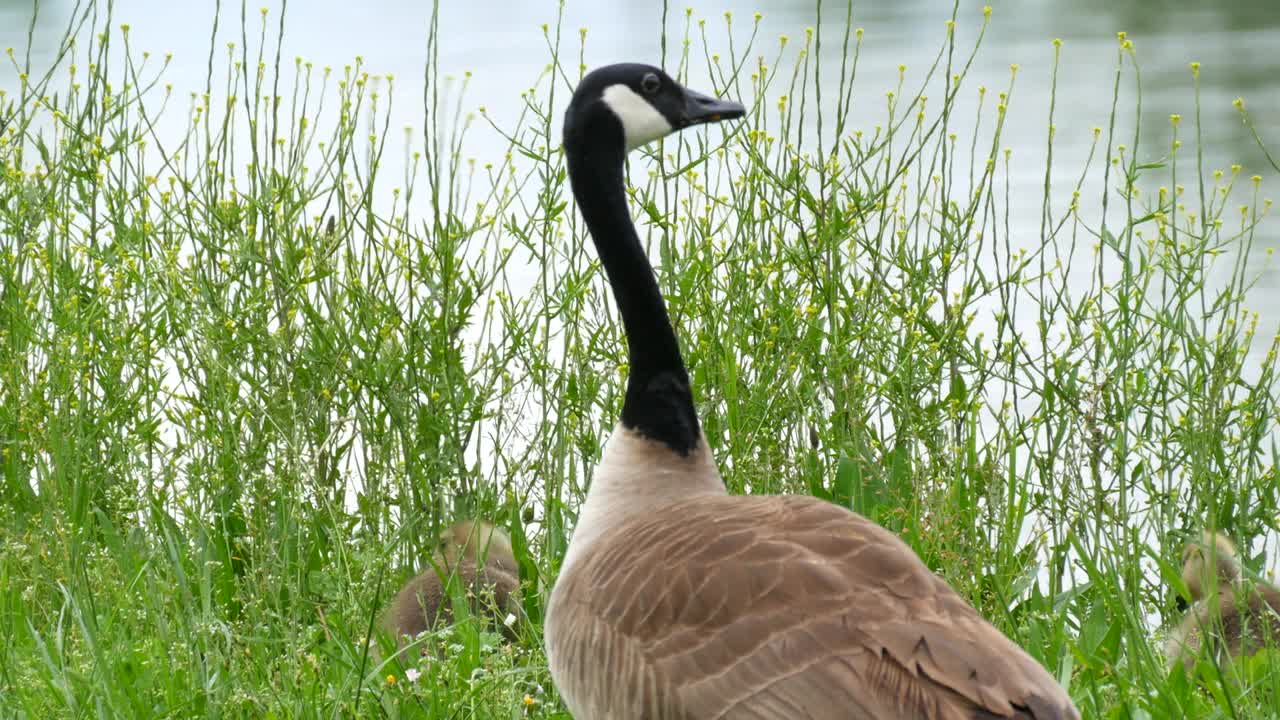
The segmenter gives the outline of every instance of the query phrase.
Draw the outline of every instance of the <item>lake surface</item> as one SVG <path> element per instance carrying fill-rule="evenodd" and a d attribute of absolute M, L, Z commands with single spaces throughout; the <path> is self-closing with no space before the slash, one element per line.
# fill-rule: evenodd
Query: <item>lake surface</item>
<path fill-rule="evenodd" d="M 1190 62 L 1201 62 L 1201 91 L 1206 161 L 1211 168 L 1241 163 L 1244 177 L 1256 173 L 1280 182 L 1231 102 L 1244 97 L 1262 135 L 1280 151 L 1280 10 L 1276 0 L 1228 0 L 1216 3 L 1181 0 L 1108 1 L 994 0 L 991 24 L 966 84 L 1001 89 L 1008 84 L 1010 64 L 1021 65 L 1003 141 L 1014 152 L 1014 184 L 1042 184 L 1053 38 L 1064 41 L 1057 90 L 1055 169 L 1065 182 L 1074 179 L 1091 143 L 1091 127 L 1108 125 L 1117 54 L 1116 32 L 1124 30 L 1134 42 L 1142 72 L 1144 159 L 1157 160 L 1169 146 L 1171 113 L 1195 117 Z M 285 5 L 284 64 L 297 57 L 339 69 L 359 55 L 370 72 L 398 78 L 391 128 L 422 127 L 421 78 L 426 59 L 431 2 L 380 0 L 360 4 L 327 0 Z M 542 24 L 556 25 L 558 6 L 554 1 L 445 0 L 440 9 L 440 67 L 445 74 L 472 74 L 464 108 L 484 106 L 499 125 L 513 125 L 521 107 L 520 92 L 532 86 L 549 59 Z M 210 36 L 218 4 L 210 0 L 115 0 L 112 26 L 129 23 L 133 49 L 174 54 L 165 76 L 179 98 L 204 89 L 211 40 L 215 43 L 215 79 L 225 64 L 225 42 L 240 41 L 240 5 L 223 2 L 217 38 Z M 866 29 L 858 78 L 864 103 L 896 83 L 899 65 L 907 65 L 907 88 L 918 82 L 938 51 L 951 4 L 938 0 L 902 0 L 890 3 L 853 3 L 853 25 Z M 660 61 L 662 9 L 654 2 L 579 1 L 564 4 L 564 45 L 576 56 L 578 27 L 589 29 L 584 60 L 591 66 L 624 59 Z M 677 52 L 686 4 L 694 5 L 714 43 L 724 45 L 724 11 L 734 12 L 737 41 L 743 41 L 754 12 L 763 13 L 757 47 L 772 58 L 779 34 L 800 40 L 805 27 L 817 24 L 816 3 L 793 0 L 718 0 L 674 5 L 667 20 L 670 54 Z M 40 0 L 33 25 L 32 0 L 0 0 L 0 48 L 12 47 L 38 71 L 52 63 L 76 1 Z M 840 61 L 845 5 L 828 2 L 824 10 L 824 62 Z M 968 47 L 982 21 L 982 2 L 965 1 L 956 23 L 959 46 Z M 465 154 L 493 160 L 506 148 L 497 136 L 482 128 L 471 133 Z M 274 0 L 249 5 L 249 27 L 257 28 L 259 4 L 269 7 L 268 45 L 283 8 Z M 0 89 L 17 85 L 16 71 L 7 63 L 0 67 Z M 1039 207 L 1038 191 L 1014 195 L 1014 206 Z M 1280 276 L 1263 283 L 1276 296 L 1274 307 L 1280 311 Z M 1122 107 L 1132 108 L 1132 82 L 1126 79 Z M 185 112 L 171 112 L 175 135 Z"/>
<path fill-rule="evenodd" d="M 1008 85 L 1010 64 L 1021 66 L 1002 142 L 1013 151 L 1012 185 L 1027 191 L 1013 193 L 1011 209 L 1015 226 L 1025 221 L 1029 238 L 1037 237 L 1050 99 L 1049 86 L 1054 37 L 1064 41 L 1056 94 L 1055 187 L 1069 188 L 1087 157 L 1094 126 L 1108 126 L 1118 50 L 1116 32 L 1125 31 L 1134 42 L 1142 72 L 1142 160 L 1157 160 L 1168 151 L 1171 113 L 1186 118 L 1182 137 L 1191 138 L 1194 98 L 1189 62 L 1200 62 L 1205 161 L 1210 169 L 1242 164 L 1242 176 L 1264 175 L 1264 196 L 1279 180 L 1231 103 L 1243 97 L 1263 137 L 1280 153 L 1280 12 L 1277 0 L 1227 0 L 1213 4 L 1191 0 L 1081 0 L 1069 3 L 1049 0 L 994 0 L 991 23 L 965 84 L 1001 89 Z M 264 0 L 248 6 L 249 28 L 257 28 L 259 5 L 269 7 L 268 46 L 282 11 L 286 14 L 281 56 L 287 66 L 295 56 L 339 69 L 359 55 L 370 73 L 395 75 L 397 82 L 390 128 L 422 127 L 421 77 L 426 62 L 431 3 L 418 0 L 376 0 L 366 3 L 313 0 L 282 5 Z M 521 108 L 520 92 L 532 86 L 550 58 L 541 25 L 556 25 L 559 5 L 551 0 L 445 0 L 440 9 L 439 67 L 455 77 L 471 72 L 464 110 L 484 106 L 499 126 L 513 126 Z M 217 37 L 211 37 L 218 4 L 210 0 L 115 0 L 112 26 L 129 23 L 133 49 L 174 54 L 165 76 L 179 98 L 204 89 L 211 40 L 214 44 L 215 79 L 225 70 L 225 42 L 240 41 L 240 4 L 223 2 Z M 896 83 L 899 64 L 908 67 L 906 88 L 917 85 L 941 45 L 952 4 L 938 0 L 901 0 L 889 3 L 853 3 L 853 25 L 866 28 L 858 79 L 863 106 L 879 120 L 884 106 L 870 104 Z M 564 45 L 576 56 L 579 27 L 589 28 L 584 59 L 591 67 L 622 59 L 661 61 L 662 6 L 653 2 L 567 1 L 563 9 Z M 817 24 L 817 4 L 792 0 L 697 0 L 672 6 L 667 22 L 670 55 L 678 51 L 686 4 L 693 4 L 714 43 L 724 46 L 724 11 L 734 12 L 737 42 L 744 40 L 754 12 L 763 13 L 757 49 L 772 58 L 779 34 L 800 41 L 805 27 Z M 0 0 L 0 48 L 14 47 L 38 72 L 52 64 L 75 0 L 41 0 L 33 22 L 32 0 Z M 1265 246 L 1280 244 L 1274 221 L 1264 226 L 1255 269 L 1265 272 L 1250 305 L 1270 317 L 1280 316 L 1280 275 L 1265 267 Z M 840 61 L 845 5 L 825 3 L 822 55 L 832 69 Z M 464 154 L 484 160 L 499 159 L 506 145 L 486 127 L 471 131 Z M 982 22 L 982 3 L 966 0 L 956 22 L 959 47 L 969 46 Z M 178 133 L 186 119 L 184 99 L 159 124 L 159 135 Z M 1127 77 L 1122 96 L 1121 128 L 1132 119 L 1132 78 Z M 0 67 L 0 89 L 17 85 L 17 72 L 7 63 Z M 961 94 L 961 108 L 972 107 L 974 92 Z M 400 168 L 387 167 L 390 177 L 401 177 Z"/>
<path fill-rule="evenodd" d="M 1080 0 L 1068 3 L 1045 0 L 993 0 L 994 15 L 968 84 L 1002 88 L 1007 82 L 1010 63 L 1022 66 L 1005 138 L 1017 155 L 1032 159 L 1044 144 L 1052 38 L 1065 41 L 1057 94 L 1060 155 L 1072 159 L 1072 150 L 1088 145 L 1088 130 L 1109 117 L 1118 30 L 1133 38 L 1143 72 L 1144 131 L 1153 139 L 1168 137 L 1168 115 L 1192 116 L 1190 61 L 1201 62 L 1205 140 L 1215 160 L 1241 162 L 1247 174 L 1268 167 L 1250 134 L 1239 121 L 1230 101 L 1243 96 L 1267 139 L 1280 143 L 1280 6 L 1275 0 L 1226 0 L 1212 4 L 1193 0 Z M 286 62 L 296 56 L 338 68 L 360 55 L 370 71 L 399 77 L 397 121 L 420 125 L 420 104 L 414 96 L 426 59 L 426 34 L 432 3 L 415 0 L 375 0 L 365 3 L 312 0 L 288 4 L 282 54 Z M 472 72 L 470 106 L 485 105 L 498 120 L 515 117 L 520 91 L 530 86 L 549 58 L 541 24 L 556 24 L 557 5 L 554 1 L 445 0 L 440 9 L 440 64 L 445 73 Z M 937 0 L 901 0 L 890 3 L 854 3 L 853 24 L 866 29 L 860 82 L 891 87 L 900 63 L 922 73 L 937 52 L 951 4 Z M 165 77 L 179 92 L 203 89 L 216 4 L 210 0 L 115 0 L 113 25 L 129 22 L 133 48 L 175 54 Z M 624 59 L 659 61 L 662 11 L 656 2 L 579 1 L 566 3 L 563 13 L 566 45 L 576 50 L 578 27 L 590 28 L 585 57 L 589 66 Z M 758 47 L 771 56 L 778 34 L 798 39 L 816 22 L 815 3 L 792 0 L 693 0 L 673 6 L 666 26 L 673 38 L 682 32 L 686 3 L 708 20 L 708 33 L 723 35 L 722 12 L 733 11 L 738 29 L 745 28 L 754 12 L 763 13 Z M 15 47 L 21 60 L 28 47 L 33 68 L 42 69 L 52 62 L 75 0 L 40 0 L 33 28 L 32 0 L 0 0 L 0 48 Z M 825 4 L 826 60 L 838 61 L 845 8 L 841 2 Z M 957 23 L 961 46 L 971 41 L 982 15 L 982 2 L 965 2 Z M 224 2 L 216 47 L 239 38 L 239 5 Z M 250 27 L 256 27 L 258 5 L 270 7 L 272 35 L 282 7 L 275 1 L 250 3 Z M 16 74 L 7 62 L 0 70 L 0 89 L 16 86 Z M 485 156 L 482 138 L 470 152 Z"/>

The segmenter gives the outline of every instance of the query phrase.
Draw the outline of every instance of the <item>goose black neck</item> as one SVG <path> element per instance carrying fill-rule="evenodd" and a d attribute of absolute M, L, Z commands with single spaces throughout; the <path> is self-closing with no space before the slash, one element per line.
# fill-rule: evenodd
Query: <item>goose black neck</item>
<path fill-rule="evenodd" d="M 625 155 L 621 142 L 592 142 L 581 140 L 565 144 L 571 186 L 606 273 L 623 322 L 629 350 L 629 371 L 621 419 L 623 426 L 662 443 L 681 455 L 688 455 L 698 444 L 700 429 L 687 372 L 657 281 L 631 218 L 626 197 L 623 172 Z"/>

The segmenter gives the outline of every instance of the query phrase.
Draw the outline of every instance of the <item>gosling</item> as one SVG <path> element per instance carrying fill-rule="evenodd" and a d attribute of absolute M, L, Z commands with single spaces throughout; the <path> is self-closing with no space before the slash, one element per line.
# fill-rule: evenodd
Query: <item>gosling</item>
<path fill-rule="evenodd" d="M 482 520 L 468 520 L 454 524 L 441 533 L 432 560 L 420 574 L 411 579 L 392 600 L 382 617 L 381 627 L 396 638 L 398 649 L 403 649 L 408 641 L 427 631 L 450 625 L 454 622 L 452 602 L 445 583 L 452 575 L 456 576 L 458 585 L 467 595 L 469 608 L 473 614 L 489 618 L 509 640 L 517 640 L 517 628 L 512 618 L 520 618 L 523 613 L 519 599 L 519 573 L 508 533 Z"/>
<path fill-rule="evenodd" d="M 1204 646 L 1219 665 L 1233 658 L 1249 655 L 1280 642 L 1280 590 L 1265 582 L 1243 582 L 1235 547 L 1225 535 L 1205 531 L 1200 540 L 1189 544 L 1184 548 L 1182 577 L 1193 605 L 1166 642 L 1165 654 L 1171 668 L 1181 662 L 1186 669 L 1193 667 Z"/>

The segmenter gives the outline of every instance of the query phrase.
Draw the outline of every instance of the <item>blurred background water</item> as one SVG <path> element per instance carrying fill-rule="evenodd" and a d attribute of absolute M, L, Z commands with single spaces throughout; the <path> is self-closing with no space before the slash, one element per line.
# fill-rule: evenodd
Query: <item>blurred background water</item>
<path fill-rule="evenodd" d="M 994 0 L 991 24 L 966 82 L 999 90 L 1008 84 L 1010 64 L 1021 66 L 1002 141 L 1013 152 L 1014 187 L 1030 186 L 1012 197 L 1014 214 L 1040 207 L 1054 38 L 1064 41 L 1056 92 L 1055 172 L 1073 180 L 1087 156 L 1094 126 L 1108 126 L 1118 49 L 1115 34 L 1122 30 L 1134 41 L 1142 75 L 1143 160 L 1157 160 L 1168 150 L 1171 114 L 1195 116 L 1190 62 L 1200 62 L 1205 161 L 1210 169 L 1241 163 L 1243 176 L 1273 171 L 1231 101 L 1244 98 L 1265 140 L 1280 141 L 1280 2 L 1272 0 L 1228 0 L 1214 4 L 1189 0 L 1083 0 L 1067 3 L 1039 0 Z M 285 30 L 280 51 L 286 65 L 296 57 L 340 69 L 359 55 L 368 71 L 397 77 L 391 128 L 422 127 L 421 77 L 426 63 L 431 3 L 389 0 L 362 3 L 310 0 L 306 3 L 269 4 L 268 46 L 284 11 Z M 458 77 L 471 72 L 464 110 L 483 106 L 499 126 L 514 123 L 522 106 L 520 92 L 531 87 L 550 58 L 542 24 L 557 24 L 558 3 L 496 0 L 444 0 L 439 8 L 439 61 L 442 72 Z M 241 40 L 240 5 L 209 0 L 117 0 L 111 4 L 114 25 L 129 23 L 131 48 L 174 55 L 164 77 L 180 99 L 205 88 L 212 42 L 215 82 L 225 70 L 225 42 Z M 939 51 L 951 5 L 935 0 L 902 0 L 891 3 L 853 3 L 853 24 L 866 30 L 859 68 L 860 99 L 868 105 L 897 82 L 899 64 L 908 67 L 906 87 L 914 87 Z M 589 67 L 623 59 L 659 62 L 663 12 L 658 2 L 566 2 L 563 23 L 566 49 L 577 56 L 577 28 L 589 28 L 584 59 Z M 0 47 L 11 48 L 37 72 L 51 67 L 77 3 L 73 0 L 0 0 Z M 707 35 L 726 50 L 723 13 L 733 11 L 740 43 L 755 12 L 763 13 L 757 48 L 772 59 L 779 34 L 798 39 L 819 20 L 817 4 L 799 0 L 715 0 L 693 3 L 697 17 L 708 18 Z M 824 62 L 839 63 L 845 16 L 844 3 L 826 3 L 822 20 Z M 483 128 L 471 133 L 464 154 L 486 160 L 502 154 L 506 144 Z M 965 2 L 957 18 L 961 48 L 971 43 L 982 20 L 982 2 Z M 683 4 L 670 7 L 668 56 L 677 52 L 685 21 Z M 7 62 L 0 66 L 0 88 L 15 88 L 18 71 Z M 186 119 L 181 111 L 165 117 L 175 136 Z M 1280 302 L 1280 286 L 1270 274 L 1262 289 Z M 1132 108 L 1133 84 L 1126 80 L 1121 101 Z M 258 27 L 257 2 L 247 9 L 251 31 Z M 883 102 L 871 114 L 880 119 Z M 214 36 L 214 17 L 222 15 Z"/>
<path fill-rule="evenodd" d="M 1012 63 L 1021 66 L 1001 143 L 1012 151 L 1010 213 L 1016 234 L 1034 242 L 1039 234 L 1054 38 L 1063 40 L 1056 92 L 1054 185 L 1066 193 L 1083 166 L 1093 139 L 1091 128 L 1109 125 L 1120 30 L 1133 40 L 1142 74 L 1142 161 L 1156 161 L 1168 153 L 1171 113 L 1187 118 L 1182 137 L 1192 138 L 1195 97 L 1189 63 L 1200 62 L 1204 160 L 1208 170 L 1242 164 L 1242 176 L 1275 174 L 1231 101 L 1244 98 L 1264 139 L 1280 144 L 1280 31 L 1280 1 L 1230 0 L 1210 4 L 1193 0 L 994 0 L 991 24 L 965 83 L 999 90 L 1007 87 Z M 427 59 L 432 3 L 388 0 L 359 3 L 313 0 L 269 7 L 268 58 L 281 12 L 286 22 L 280 52 L 286 66 L 296 57 L 339 69 L 359 56 L 368 72 L 397 77 L 390 128 L 422 128 L 422 75 Z M 439 64 L 442 72 L 458 78 L 471 72 L 464 110 L 483 106 L 499 126 L 512 126 L 523 106 L 520 93 L 533 85 L 550 58 L 542 24 L 556 25 L 559 6 L 553 1 L 511 3 L 506 0 L 445 0 L 439 7 Z M 215 85 L 226 69 L 225 43 L 241 40 L 240 5 L 209 0 L 117 0 L 110 5 L 114 25 L 129 23 L 132 49 L 174 54 L 164 77 L 180 100 L 205 88 L 212 42 Z M 891 3 L 853 3 L 853 26 L 865 28 L 854 114 L 856 124 L 862 106 L 866 128 L 883 117 L 883 92 L 896 85 L 899 65 L 907 66 L 907 88 L 915 88 L 940 48 L 952 5 L 935 0 L 902 0 Z M 566 51 L 577 56 L 577 28 L 589 28 L 584 58 L 589 67 L 623 59 L 660 62 L 663 12 L 659 2 L 569 1 L 562 8 Z M 706 18 L 709 41 L 727 50 L 723 12 L 734 12 L 736 41 L 747 36 L 753 13 L 763 13 L 756 47 L 769 59 L 775 56 L 779 34 L 801 39 L 805 28 L 818 24 L 819 4 L 798 0 L 717 0 L 693 3 L 696 17 Z M 76 6 L 75 0 L 0 0 L 0 48 L 15 48 L 18 61 L 40 71 L 51 67 Z M 1274 226 L 1265 224 L 1253 264 L 1262 274 L 1251 305 L 1269 317 L 1280 313 L 1280 277 L 1265 267 L 1265 247 L 1278 243 Z M 846 4 L 826 2 L 821 23 L 823 60 L 833 69 L 841 58 Z M 498 135 L 480 123 L 469 135 L 463 154 L 483 161 L 500 158 L 507 145 Z M 968 47 L 982 23 L 982 2 L 964 2 L 957 17 L 960 47 Z M 677 53 L 686 18 L 683 4 L 670 7 L 668 56 Z M 1118 126 L 1131 127 L 1136 88 L 1130 75 L 1124 80 Z M 158 137 L 181 137 L 186 108 L 159 118 Z M 18 71 L 8 61 L 0 65 L 0 88 L 16 88 Z M 245 8 L 251 33 L 259 24 L 257 3 Z M 974 106 L 975 91 L 960 94 L 962 111 Z M 385 168 L 391 178 L 402 177 L 403 166 Z M 395 151 L 387 160 L 394 165 L 402 155 Z"/>

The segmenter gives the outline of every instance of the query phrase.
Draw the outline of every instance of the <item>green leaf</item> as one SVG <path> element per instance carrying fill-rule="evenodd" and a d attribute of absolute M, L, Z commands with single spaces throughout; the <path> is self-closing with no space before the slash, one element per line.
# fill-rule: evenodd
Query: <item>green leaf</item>
<path fill-rule="evenodd" d="M 835 481 L 831 494 L 831 500 L 840 505 L 861 513 L 866 514 L 864 498 L 859 495 L 860 490 L 864 487 L 863 476 L 858 461 L 845 456 L 840 458 L 837 469 Z"/>

